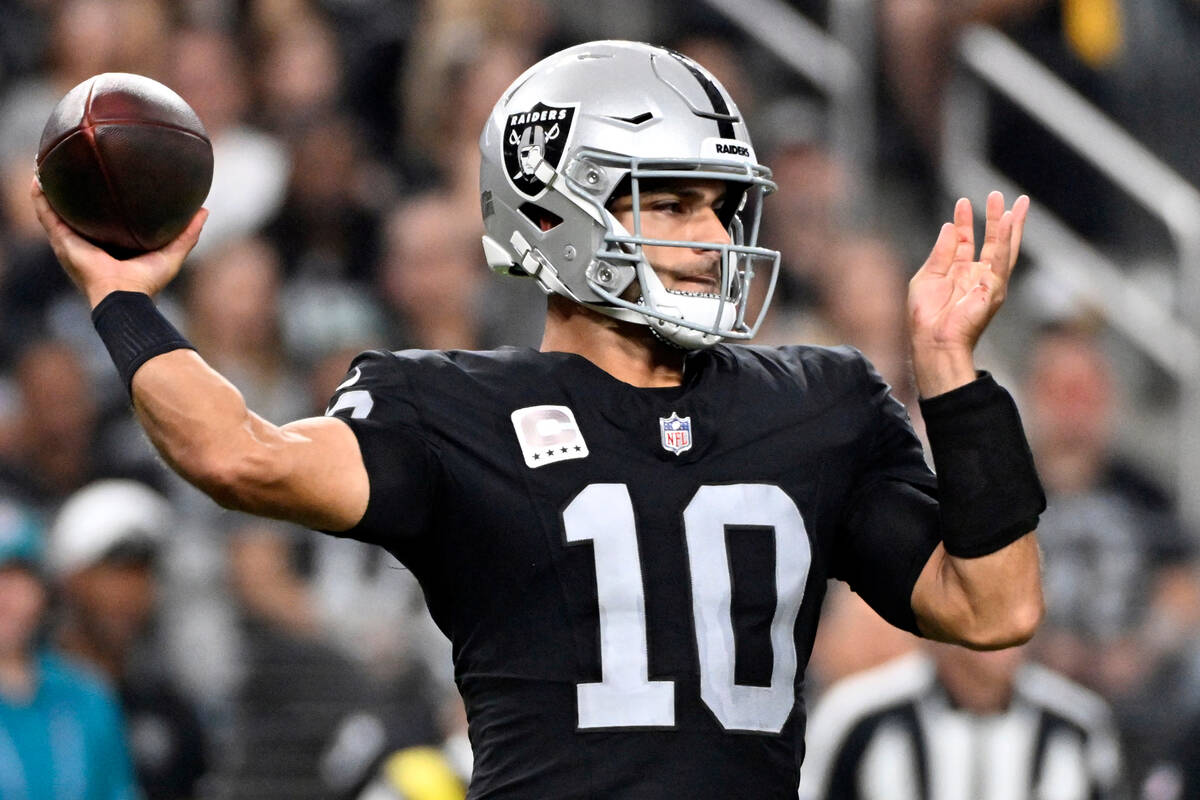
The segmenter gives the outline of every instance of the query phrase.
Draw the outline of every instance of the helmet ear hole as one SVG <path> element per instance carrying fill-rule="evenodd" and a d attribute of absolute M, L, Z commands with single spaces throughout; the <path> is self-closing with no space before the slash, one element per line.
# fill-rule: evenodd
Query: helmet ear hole
<path fill-rule="evenodd" d="M 519 205 L 519 211 L 537 227 L 543 233 L 551 230 L 564 222 L 562 217 L 534 203 L 527 202 Z"/>

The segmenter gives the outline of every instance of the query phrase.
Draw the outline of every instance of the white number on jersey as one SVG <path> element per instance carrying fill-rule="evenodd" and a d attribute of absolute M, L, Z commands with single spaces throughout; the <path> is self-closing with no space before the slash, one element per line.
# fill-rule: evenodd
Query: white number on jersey
<path fill-rule="evenodd" d="M 369 415 L 374 405 L 374 400 L 367 390 L 359 389 L 344 392 L 335 400 L 325 412 L 325 416 L 331 416 L 343 410 L 350 409 L 350 417 L 354 419 L 363 419 Z M 347 388 L 355 384 L 361 377 L 361 368 L 356 367 L 350 377 L 337 387 L 337 391 Z"/>
<path fill-rule="evenodd" d="M 803 519 L 791 498 L 777 486 L 762 484 L 701 486 L 683 512 L 693 602 L 692 610 L 700 660 L 701 699 L 727 730 L 779 733 L 795 703 L 794 682 L 798 665 L 793 633 L 811 564 L 811 550 Z M 567 542 L 593 541 L 599 612 L 602 682 L 577 685 L 579 728 L 654 727 L 674 725 L 674 682 L 648 680 L 648 644 L 644 592 L 632 502 L 625 484 L 592 484 L 585 488 L 563 512 Z M 740 686 L 734 679 L 735 642 L 732 615 L 732 585 L 726 538 L 728 526 L 768 528 L 774 532 L 776 607 L 770 628 L 773 662 L 770 686 Z"/>

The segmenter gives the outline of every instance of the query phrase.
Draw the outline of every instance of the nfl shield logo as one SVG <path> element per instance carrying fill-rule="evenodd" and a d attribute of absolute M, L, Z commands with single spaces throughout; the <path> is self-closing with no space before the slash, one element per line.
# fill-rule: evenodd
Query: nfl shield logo
<path fill-rule="evenodd" d="M 663 448 L 678 455 L 691 448 L 692 444 L 691 431 L 691 422 L 690 417 L 679 417 L 675 411 L 669 418 L 660 418 L 661 443 Z"/>

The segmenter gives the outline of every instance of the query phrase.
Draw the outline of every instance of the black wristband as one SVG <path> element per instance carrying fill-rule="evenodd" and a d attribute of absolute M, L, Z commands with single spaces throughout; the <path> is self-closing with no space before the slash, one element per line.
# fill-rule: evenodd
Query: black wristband
<path fill-rule="evenodd" d="M 93 324 L 110 355 L 127 389 L 131 393 L 132 376 L 143 363 L 153 357 L 177 349 L 194 349 L 193 345 L 158 311 L 150 297 L 141 292 L 115 291 L 106 296 L 92 311 Z"/>
<path fill-rule="evenodd" d="M 954 557 L 973 558 L 993 553 L 1035 528 L 1046 501 L 1013 397 L 984 371 L 974 382 L 937 396 L 919 401 L 939 483 L 941 532 L 946 551 Z"/>

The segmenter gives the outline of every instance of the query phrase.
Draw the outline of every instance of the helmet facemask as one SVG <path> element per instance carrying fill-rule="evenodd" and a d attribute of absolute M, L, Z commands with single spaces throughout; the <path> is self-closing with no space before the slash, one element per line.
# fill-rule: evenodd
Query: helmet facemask
<path fill-rule="evenodd" d="M 775 188 L 765 168 L 716 162 L 621 159 L 601 153 L 583 152 L 579 158 L 597 165 L 627 169 L 627 177 L 604 204 L 585 191 L 577 193 L 592 204 L 591 214 L 600 218 L 606 228 L 585 275 L 589 287 L 604 303 L 587 305 L 609 315 L 646 324 L 663 339 L 686 350 L 707 347 L 724 339 L 747 340 L 756 334 L 775 288 L 780 258 L 778 251 L 756 246 L 763 197 Z M 718 213 L 729 234 L 729 242 L 706 242 L 647 237 L 642 228 L 641 196 L 663 182 L 678 183 L 713 179 L 730 185 L 725 208 Z M 644 250 L 648 247 L 714 251 L 718 253 L 718 292 L 691 292 L 666 288 Z M 631 197 L 633 230 L 626 229 L 609 210 L 611 200 L 624 195 Z M 747 320 L 751 287 L 765 281 L 766 288 L 757 311 Z M 567 170 L 567 181 L 575 180 L 570 176 L 579 170 Z"/>

